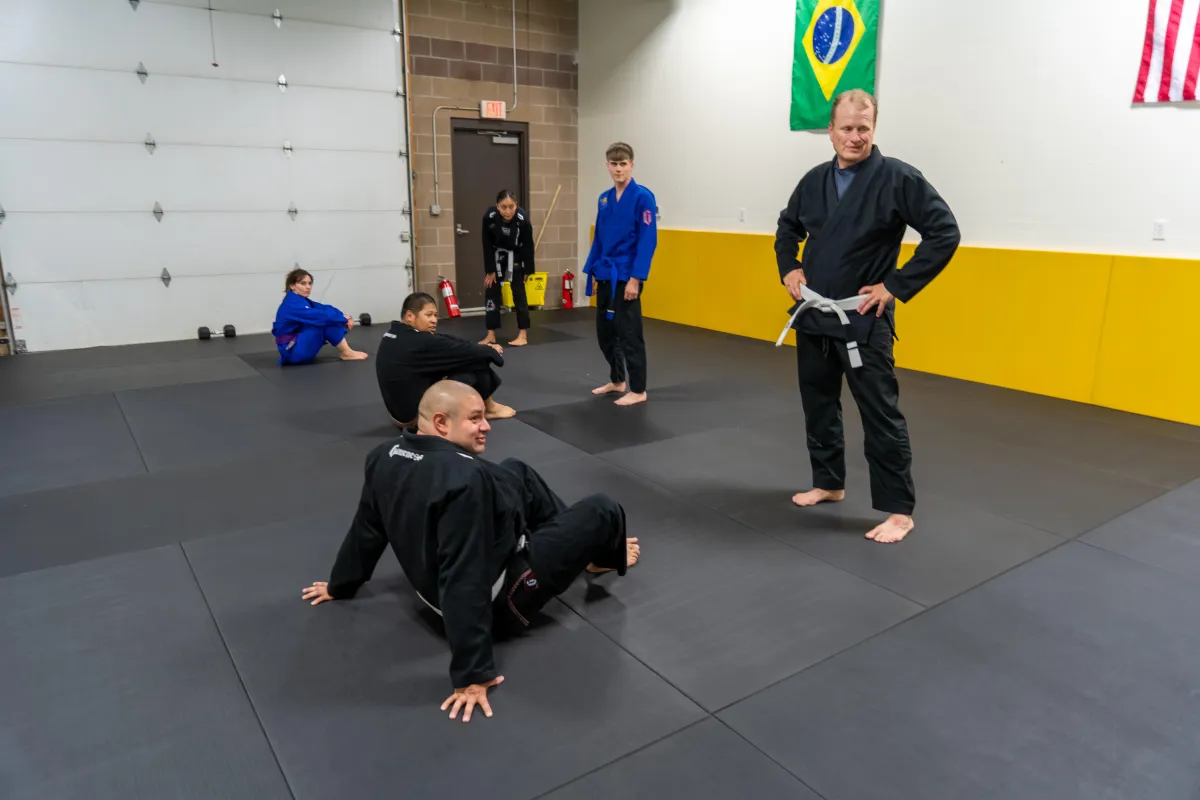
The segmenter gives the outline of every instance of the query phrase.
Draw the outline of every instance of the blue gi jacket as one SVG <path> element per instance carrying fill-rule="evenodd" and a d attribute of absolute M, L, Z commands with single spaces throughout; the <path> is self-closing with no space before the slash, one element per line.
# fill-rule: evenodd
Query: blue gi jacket
<path fill-rule="evenodd" d="M 327 327 L 331 325 L 347 323 L 345 315 L 339 309 L 303 297 L 289 290 L 285 295 L 278 309 L 272 329 L 272 335 L 276 337 L 276 344 L 285 344 L 289 341 L 294 341 L 295 337 L 306 326 Z"/>
<path fill-rule="evenodd" d="M 657 205 L 653 193 L 631 179 L 618 202 L 615 186 L 599 196 L 594 236 L 591 249 L 582 270 L 588 277 L 586 295 L 592 296 L 593 281 L 612 281 L 615 293 L 615 285 L 632 277 L 644 282 L 648 277 L 657 242 Z"/>

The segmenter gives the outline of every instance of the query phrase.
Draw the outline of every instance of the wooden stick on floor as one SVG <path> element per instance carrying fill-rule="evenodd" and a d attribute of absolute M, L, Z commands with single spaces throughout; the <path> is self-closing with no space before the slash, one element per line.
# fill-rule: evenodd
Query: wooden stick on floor
<path fill-rule="evenodd" d="M 542 237 L 545 233 L 550 219 L 554 210 L 561 188 L 561 183 L 557 188 L 546 218 L 543 222 L 541 230 L 535 242 L 535 254 Z"/>

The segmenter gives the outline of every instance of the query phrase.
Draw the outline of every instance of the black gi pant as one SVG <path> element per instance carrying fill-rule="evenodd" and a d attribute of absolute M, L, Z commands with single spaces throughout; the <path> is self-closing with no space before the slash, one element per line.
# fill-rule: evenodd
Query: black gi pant
<path fill-rule="evenodd" d="M 624 576 L 627 566 L 626 525 L 624 510 L 615 500 L 603 494 L 589 496 L 569 507 L 550 489 L 538 473 L 518 459 L 508 459 L 499 464 L 520 478 L 527 540 L 526 549 L 512 556 L 508 564 L 506 581 L 496 600 L 497 620 L 503 629 L 518 630 L 529 626 L 529 620 L 553 598 L 567 589 L 589 564 L 604 568 L 612 568 Z"/>
<path fill-rule="evenodd" d="M 501 384 L 500 376 L 490 365 L 479 370 L 457 372 L 447 376 L 447 380 L 454 380 L 468 385 L 475 389 L 485 401 L 491 397 Z"/>
<path fill-rule="evenodd" d="M 647 361 L 642 325 L 641 300 L 647 282 L 639 281 L 639 295 L 634 301 L 625 301 L 624 296 L 626 281 L 617 281 L 614 298 L 612 281 L 597 281 L 594 285 L 597 313 L 596 319 L 598 344 L 610 368 L 610 382 L 615 384 L 628 381 L 628 391 L 639 394 L 646 392 L 647 370 Z M 611 309 L 614 315 L 609 320 L 608 313 Z"/>
<path fill-rule="evenodd" d="M 531 323 L 525 281 L 525 274 L 522 264 L 514 263 L 511 283 L 512 299 L 517 318 L 518 330 L 529 330 Z M 501 284 L 502 274 L 497 274 L 493 286 L 485 288 L 485 322 L 487 330 L 494 331 L 501 328 L 502 288 Z"/>
<path fill-rule="evenodd" d="M 798 380 L 805 417 L 807 441 L 813 475 L 813 488 L 841 491 L 845 486 L 844 442 L 840 396 L 844 374 L 859 410 L 865 434 L 865 454 L 868 461 L 873 508 L 884 513 L 911 515 L 915 505 L 915 489 L 911 473 L 912 456 L 907 423 L 899 408 L 899 388 L 894 369 L 892 329 L 886 320 L 877 320 L 865 342 L 858 343 L 863 366 L 851 368 L 843 340 L 797 331 Z"/>

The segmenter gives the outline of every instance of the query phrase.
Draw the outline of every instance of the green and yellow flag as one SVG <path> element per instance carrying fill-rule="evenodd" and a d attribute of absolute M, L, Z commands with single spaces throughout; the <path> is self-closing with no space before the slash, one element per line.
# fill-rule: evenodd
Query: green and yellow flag
<path fill-rule="evenodd" d="M 836 94 L 852 89 L 861 89 L 874 94 L 880 0 L 797 0 L 790 122 L 791 131 L 827 128 L 832 101 Z"/>

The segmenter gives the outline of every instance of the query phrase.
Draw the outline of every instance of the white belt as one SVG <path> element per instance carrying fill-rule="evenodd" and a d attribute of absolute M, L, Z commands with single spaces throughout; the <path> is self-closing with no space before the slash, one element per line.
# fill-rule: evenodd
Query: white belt
<path fill-rule="evenodd" d="M 493 585 L 491 591 L 491 600 L 494 601 L 502 590 L 507 576 L 507 567 L 501 573 Z M 523 533 L 517 544 L 515 552 L 520 553 L 526 549 L 527 542 L 527 538 Z M 441 610 L 439 609 L 417 592 L 417 596 L 432 610 L 440 616 L 443 616 Z"/>
<path fill-rule="evenodd" d="M 809 309 L 815 309 L 824 313 L 835 313 L 843 325 L 850 325 L 845 311 L 856 311 L 866 294 L 837 300 L 828 299 L 803 284 L 801 289 L 803 301 L 792 315 L 776 342 L 776 347 L 781 346 L 788 332 L 793 326 L 800 314 Z M 846 342 L 846 348 L 852 368 L 862 367 L 861 355 L 858 350 L 857 342 L 848 338 Z"/>
<path fill-rule="evenodd" d="M 512 250 L 498 248 L 495 252 L 499 278 L 503 282 L 507 281 L 511 283 L 513 275 L 513 268 L 514 254 Z"/>

